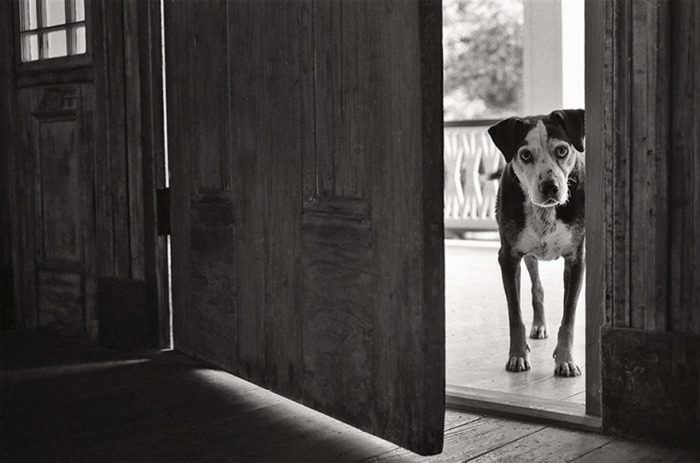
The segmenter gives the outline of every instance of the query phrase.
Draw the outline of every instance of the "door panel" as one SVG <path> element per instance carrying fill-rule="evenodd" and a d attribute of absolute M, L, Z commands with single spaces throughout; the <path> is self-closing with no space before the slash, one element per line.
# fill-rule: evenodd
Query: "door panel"
<path fill-rule="evenodd" d="M 86 331 L 84 315 L 86 308 L 84 288 L 86 234 L 90 230 L 86 211 L 90 210 L 89 193 L 90 164 L 86 156 L 85 123 L 84 113 L 90 114 L 93 103 L 88 86 L 82 85 L 58 85 L 23 89 L 18 92 L 17 97 L 22 137 L 21 143 L 28 148 L 24 153 L 22 174 L 27 181 L 27 190 L 26 219 L 36 235 L 33 245 L 33 253 L 28 255 L 35 267 L 37 300 L 36 313 L 36 327 L 49 328 L 66 335 L 80 335 Z"/>
<path fill-rule="evenodd" d="M 444 302 L 442 240 L 442 135 L 441 10 L 439 2 L 311 1 L 168 1 L 165 6 L 169 141 L 172 183 L 174 338 L 177 349 L 222 366 L 243 377 L 422 454 L 441 451 L 444 404 Z"/>

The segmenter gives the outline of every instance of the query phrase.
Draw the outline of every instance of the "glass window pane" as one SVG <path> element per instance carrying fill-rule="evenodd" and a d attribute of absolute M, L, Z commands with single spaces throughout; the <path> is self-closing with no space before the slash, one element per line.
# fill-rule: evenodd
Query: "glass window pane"
<path fill-rule="evenodd" d="M 21 30 L 36 29 L 37 27 L 37 9 L 36 0 L 21 0 L 20 5 L 20 26 Z"/>
<path fill-rule="evenodd" d="M 59 30 L 46 33 L 43 34 L 44 42 L 43 41 L 44 48 L 43 52 L 44 58 L 53 58 L 65 56 L 67 55 L 67 43 L 66 38 L 67 35 L 66 30 Z"/>
<path fill-rule="evenodd" d="M 72 3 L 72 7 L 73 11 L 72 16 L 72 22 L 85 21 L 85 11 L 84 0 L 74 0 Z"/>
<path fill-rule="evenodd" d="M 35 32 L 30 34 L 22 34 L 21 39 L 21 58 L 22 62 L 35 61 L 39 59 L 39 47 L 38 36 Z"/>
<path fill-rule="evenodd" d="M 86 53 L 86 36 L 85 25 L 77 26 L 71 29 L 71 34 L 73 47 L 72 48 L 72 54 L 81 54 Z"/>
<path fill-rule="evenodd" d="M 66 22 L 66 17 L 65 0 L 42 0 L 43 2 L 42 7 L 44 19 L 43 27 L 48 27 L 56 25 L 65 24 Z"/>

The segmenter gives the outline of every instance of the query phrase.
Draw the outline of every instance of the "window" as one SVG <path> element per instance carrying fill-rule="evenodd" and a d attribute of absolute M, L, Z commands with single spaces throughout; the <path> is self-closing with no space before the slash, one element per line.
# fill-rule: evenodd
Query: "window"
<path fill-rule="evenodd" d="M 86 38 L 85 5 L 84 0 L 19 0 L 21 61 L 29 62 L 77 55 L 86 54 Z"/>

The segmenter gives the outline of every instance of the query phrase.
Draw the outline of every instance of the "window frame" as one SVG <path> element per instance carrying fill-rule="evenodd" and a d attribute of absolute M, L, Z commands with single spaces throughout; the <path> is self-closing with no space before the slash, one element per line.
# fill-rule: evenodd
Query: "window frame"
<path fill-rule="evenodd" d="M 50 26 L 43 26 L 42 9 L 44 0 L 37 0 L 37 23 L 34 29 L 22 30 L 21 18 L 22 0 L 13 0 L 13 18 L 15 29 L 13 34 L 16 68 L 18 72 L 29 71 L 48 71 L 74 68 L 92 65 L 92 55 L 91 10 L 92 6 L 90 0 L 84 0 L 84 19 L 80 21 L 73 20 L 73 5 L 76 0 L 65 0 L 66 22 Z M 38 36 L 40 56 L 43 48 L 42 39 L 42 34 L 47 32 L 65 30 L 67 35 L 66 40 L 67 54 L 74 45 L 70 32 L 71 28 L 82 24 L 85 28 L 85 53 L 50 58 L 46 57 L 31 61 L 22 62 L 22 38 L 23 34 L 34 32 Z"/>

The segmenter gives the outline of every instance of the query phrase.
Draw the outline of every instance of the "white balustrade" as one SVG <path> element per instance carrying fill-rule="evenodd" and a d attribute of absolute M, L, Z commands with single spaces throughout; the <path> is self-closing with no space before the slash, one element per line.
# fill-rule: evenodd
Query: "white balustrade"
<path fill-rule="evenodd" d="M 488 180 L 488 175 L 497 171 L 504 161 L 499 151 L 492 142 L 487 132 L 488 127 L 497 121 L 446 122 L 444 132 L 444 156 L 445 174 L 444 197 L 444 222 L 447 229 L 476 231 L 477 230 L 496 230 L 495 207 L 499 180 Z"/>

